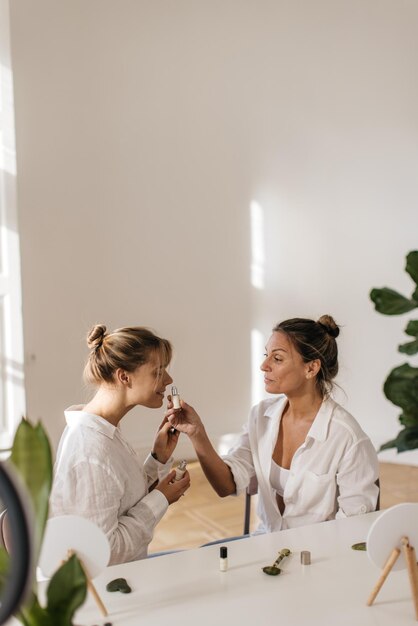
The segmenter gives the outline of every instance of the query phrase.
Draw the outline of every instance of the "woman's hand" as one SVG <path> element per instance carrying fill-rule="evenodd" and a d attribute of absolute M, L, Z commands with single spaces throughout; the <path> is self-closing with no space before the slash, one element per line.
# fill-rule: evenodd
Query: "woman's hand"
<path fill-rule="evenodd" d="M 174 409 L 172 406 L 170 395 L 169 398 L 168 408 L 166 412 L 165 417 L 176 430 L 187 434 L 190 438 L 194 438 L 199 434 L 204 431 L 204 426 L 198 414 L 192 407 L 182 400 L 180 399 L 181 409 Z"/>
<path fill-rule="evenodd" d="M 157 431 L 153 446 L 153 452 L 156 456 L 159 462 L 166 463 L 171 456 L 176 446 L 180 434 L 177 430 L 173 431 L 172 425 L 165 416 Z"/>
<path fill-rule="evenodd" d="M 154 489 L 161 491 L 168 501 L 170 505 L 171 504 L 179 500 L 180 497 L 184 495 L 185 491 L 190 487 L 190 476 L 188 471 L 186 471 L 183 477 L 179 481 L 174 481 L 175 476 L 176 472 L 173 469 L 164 479 L 160 480 L 158 484 Z"/>

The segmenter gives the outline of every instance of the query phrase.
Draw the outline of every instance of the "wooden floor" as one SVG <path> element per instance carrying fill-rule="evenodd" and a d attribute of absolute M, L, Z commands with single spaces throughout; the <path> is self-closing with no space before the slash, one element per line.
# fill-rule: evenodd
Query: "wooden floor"
<path fill-rule="evenodd" d="M 191 487 L 180 501 L 170 506 L 166 514 L 158 525 L 149 552 L 175 549 L 196 547 L 213 540 L 242 534 L 243 528 L 244 506 L 244 496 L 235 497 L 219 498 L 208 483 L 202 472 L 199 463 L 195 462 L 187 465 L 191 476 Z M 388 463 L 380 463 L 381 509 L 387 508 L 402 502 L 418 502 L 418 467 Z M 255 511 L 256 497 L 252 497 L 251 529 L 255 528 L 257 521 Z"/>

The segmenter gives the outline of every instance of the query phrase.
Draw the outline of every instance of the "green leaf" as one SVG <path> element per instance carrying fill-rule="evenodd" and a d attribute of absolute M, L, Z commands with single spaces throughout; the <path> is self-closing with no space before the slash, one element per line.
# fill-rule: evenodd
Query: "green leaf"
<path fill-rule="evenodd" d="M 396 439 L 389 441 L 384 444 L 381 445 L 379 449 L 379 452 L 384 450 L 396 447 Z"/>
<path fill-rule="evenodd" d="M 418 338 L 418 320 L 412 320 L 410 321 L 409 321 L 406 328 L 404 332 L 409 335 Z"/>
<path fill-rule="evenodd" d="M 399 416 L 399 420 L 402 425 L 408 427 L 414 426 L 418 426 L 418 413 L 416 410 L 413 412 L 407 411 L 403 411 L 403 413 Z"/>
<path fill-rule="evenodd" d="M 406 258 L 406 266 L 405 268 L 407 272 L 412 278 L 416 285 L 418 285 L 418 249 L 409 253 Z"/>
<path fill-rule="evenodd" d="M 401 452 L 417 448 L 418 446 L 418 426 L 406 428 L 398 433 L 396 439 L 381 446 L 380 451 L 389 447 L 396 447 L 399 453 Z M 395 444 L 390 446 L 387 444 Z"/>
<path fill-rule="evenodd" d="M 387 398 L 394 404 L 402 408 L 404 412 L 412 416 L 417 416 L 418 410 L 418 368 L 412 367 L 408 364 L 404 364 L 391 371 L 384 384 L 384 392 Z"/>
<path fill-rule="evenodd" d="M 406 354 L 411 355 L 418 353 L 418 339 L 411 342 L 408 342 L 404 344 L 399 345 L 398 348 L 399 352 Z"/>
<path fill-rule="evenodd" d="M 371 290 L 370 295 L 371 300 L 374 302 L 376 311 L 386 315 L 398 315 L 412 310 L 418 306 L 418 302 L 406 298 L 397 292 L 387 287 L 380 288 L 382 289 L 375 288 Z"/>
<path fill-rule="evenodd" d="M 32 593 L 28 602 L 20 610 L 16 615 L 16 616 L 24 626 L 56 626 L 49 615 L 47 610 L 41 607 L 36 596 Z"/>
<path fill-rule="evenodd" d="M 54 626 L 71 626 L 73 613 L 85 602 L 87 590 L 87 579 L 83 569 L 77 557 L 74 555 L 60 567 L 51 579 L 47 592 L 48 604 L 48 612 L 53 620 Z"/>
<path fill-rule="evenodd" d="M 1 593 L 4 585 L 7 579 L 7 575 L 10 567 L 10 558 L 8 552 L 4 548 L 0 547 L 0 596 L 1 598 Z"/>
<path fill-rule="evenodd" d="M 41 546 L 44 530 L 48 515 L 48 509 L 49 495 L 52 483 L 52 458 L 50 445 L 45 432 L 41 424 L 34 426 L 26 420 L 22 420 L 16 432 L 10 459 L 16 468 L 27 490 L 30 494 L 35 516 L 35 557 L 39 554 Z"/>

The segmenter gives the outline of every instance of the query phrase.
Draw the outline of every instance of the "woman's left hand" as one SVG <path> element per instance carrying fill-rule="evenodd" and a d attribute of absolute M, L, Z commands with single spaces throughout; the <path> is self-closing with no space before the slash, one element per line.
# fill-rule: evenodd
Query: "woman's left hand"
<path fill-rule="evenodd" d="M 153 452 L 156 456 L 159 462 L 165 464 L 171 456 L 176 446 L 180 434 L 179 431 L 173 429 L 171 424 L 165 416 L 158 430 L 154 441 Z"/>

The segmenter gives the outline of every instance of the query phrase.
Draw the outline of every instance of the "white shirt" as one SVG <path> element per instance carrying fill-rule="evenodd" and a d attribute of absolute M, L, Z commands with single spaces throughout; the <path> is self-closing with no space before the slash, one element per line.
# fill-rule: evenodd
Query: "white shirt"
<path fill-rule="evenodd" d="M 50 502 L 50 516 L 73 514 L 90 519 L 104 531 L 110 543 L 111 553 L 109 564 L 121 563 L 146 557 L 148 545 L 151 541 L 155 527 L 168 508 L 168 500 L 159 490 L 148 491 L 150 485 L 167 474 L 171 466 L 171 459 L 164 466 L 149 455 L 143 466 L 135 452 L 123 438 L 120 429 L 99 416 L 84 412 L 81 407 L 70 407 L 65 413 L 67 424 L 60 441 L 54 471 L 54 479 Z"/>
<path fill-rule="evenodd" d="M 331 398 L 324 399 L 303 444 L 298 448 L 293 457 L 283 496 L 285 507 L 283 518 L 278 508 L 275 491 L 270 482 L 270 472 L 274 447 L 277 440 L 282 413 L 287 403 L 285 395 L 262 401 L 252 409 L 248 423 L 238 443 L 223 459 L 231 467 L 238 494 L 245 490 L 253 476 L 257 476 L 259 497 L 257 514 L 262 522 L 256 532 L 270 532 L 337 518 L 367 513 L 375 510 L 379 490 L 375 483 L 378 477 L 378 462 L 376 452 L 371 442 L 354 418 Z"/>

